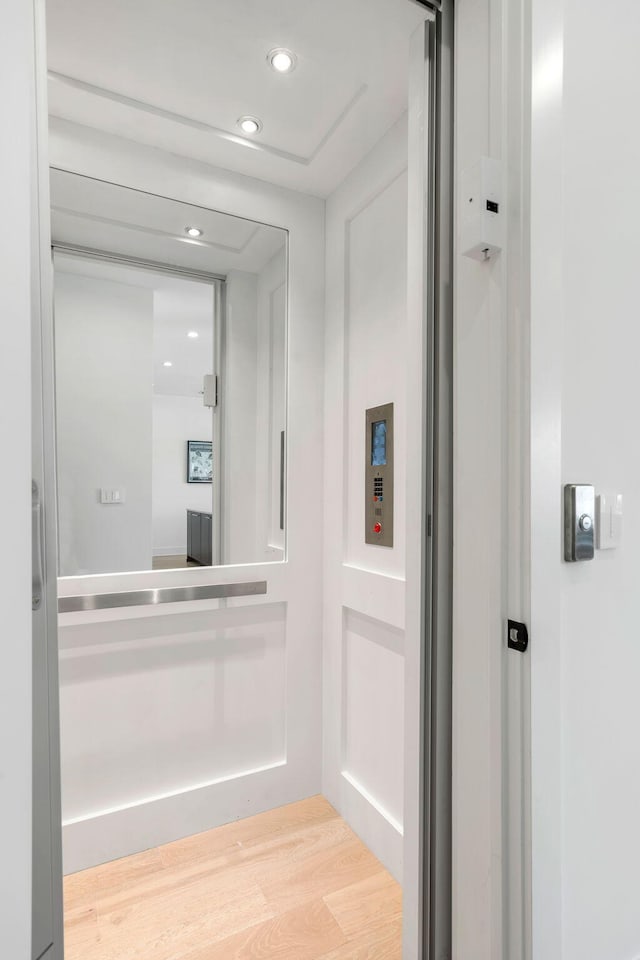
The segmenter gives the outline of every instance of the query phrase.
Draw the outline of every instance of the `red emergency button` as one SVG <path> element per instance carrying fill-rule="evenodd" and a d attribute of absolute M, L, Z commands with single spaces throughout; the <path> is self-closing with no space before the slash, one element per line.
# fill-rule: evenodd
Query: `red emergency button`
<path fill-rule="evenodd" d="M 379 521 L 374 524 L 373 528 L 373 532 L 379 535 L 382 531 L 382 525 Z"/>

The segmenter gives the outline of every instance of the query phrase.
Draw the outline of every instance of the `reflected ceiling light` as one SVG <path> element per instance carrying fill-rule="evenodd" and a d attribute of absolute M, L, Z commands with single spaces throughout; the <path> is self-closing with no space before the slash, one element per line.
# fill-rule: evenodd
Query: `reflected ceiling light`
<path fill-rule="evenodd" d="M 258 133 L 262 128 L 262 123 L 257 118 L 250 116 L 243 116 L 238 119 L 238 125 L 243 132 L 244 133 L 250 135 Z"/>
<path fill-rule="evenodd" d="M 203 231 L 201 229 L 194 226 L 185 226 L 185 231 L 189 237 L 195 238 L 203 236 Z"/>
<path fill-rule="evenodd" d="M 267 59 L 271 67 L 277 72 L 283 74 L 292 72 L 295 68 L 297 60 L 293 53 L 285 48 L 275 48 L 268 53 Z"/>
<path fill-rule="evenodd" d="M 163 364 L 164 367 L 172 367 L 172 362 L 170 361 L 165 361 Z"/>
<path fill-rule="evenodd" d="M 199 337 L 199 335 L 197 331 L 189 331 L 187 335 L 190 338 L 194 339 Z"/>

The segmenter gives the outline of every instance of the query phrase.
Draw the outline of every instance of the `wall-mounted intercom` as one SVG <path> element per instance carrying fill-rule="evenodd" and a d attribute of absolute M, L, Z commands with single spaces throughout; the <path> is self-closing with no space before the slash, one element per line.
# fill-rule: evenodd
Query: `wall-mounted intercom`
<path fill-rule="evenodd" d="M 461 180 L 460 211 L 460 230 L 459 247 L 463 255 L 481 261 L 489 260 L 503 248 L 504 222 L 504 206 L 502 194 L 502 170 L 499 162 L 490 158 L 483 157 L 462 173 Z"/>
<path fill-rule="evenodd" d="M 365 475 L 365 543 L 393 547 L 394 464 L 394 451 L 393 402 L 366 410 Z"/>

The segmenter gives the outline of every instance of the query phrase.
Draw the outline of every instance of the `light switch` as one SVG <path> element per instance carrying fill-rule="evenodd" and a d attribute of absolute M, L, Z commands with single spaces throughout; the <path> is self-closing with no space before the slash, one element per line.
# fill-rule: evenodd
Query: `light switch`
<path fill-rule="evenodd" d="M 101 488 L 100 491 L 100 504 L 119 504 L 124 502 L 125 498 L 125 493 L 123 489 Z"/>
<path fill-rule="evenodd" d="M 623 498 L 621 494 L 606 492 L 598 496 L 598 513 L 597 545 L 600 550 L 616 549 L 620 546 L 622 537 Z"/>

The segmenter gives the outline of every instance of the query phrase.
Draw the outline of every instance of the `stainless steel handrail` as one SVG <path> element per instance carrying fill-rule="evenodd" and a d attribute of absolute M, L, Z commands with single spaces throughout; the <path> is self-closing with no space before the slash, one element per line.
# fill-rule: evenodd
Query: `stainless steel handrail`
<path fill-rule="evenodd" d="M 155 605 L 166 603 L 186 602 L 202 600 L 252 596 L 267 594 L 267 581 L 252 581 L 254 582 L 180 586 L 134 590 L 125 592 L 67 596 L 58 598 L 58 613 L 85 612 L 123 607 Z"/>

